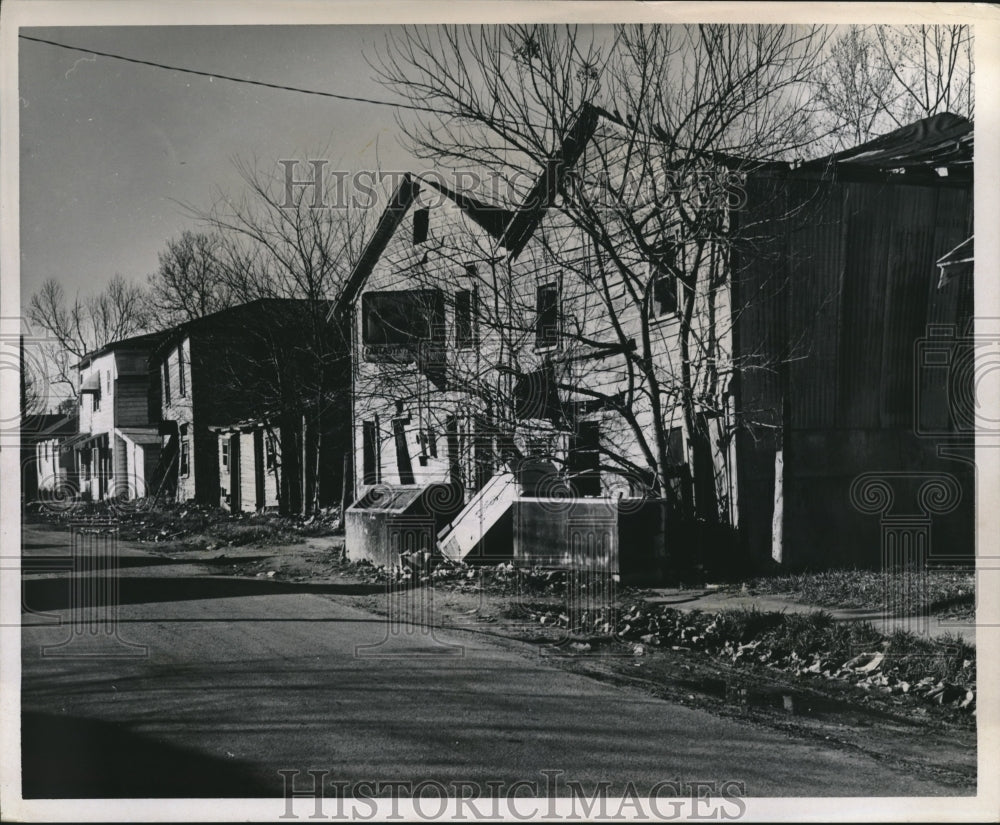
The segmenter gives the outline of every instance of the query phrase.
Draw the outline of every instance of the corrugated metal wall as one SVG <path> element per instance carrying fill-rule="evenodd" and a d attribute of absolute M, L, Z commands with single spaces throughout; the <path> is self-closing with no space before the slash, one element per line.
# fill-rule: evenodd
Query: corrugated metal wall
<path fill-rule="evenodd" d="M 922 404 L 946 427 L 947 405 L 944 386 L 922 375 L 915 362 L 916 345 L 932 324 L 955 324 L 961 334 L 972 313 L 972 278 L 962 278 L 938 292 L 935 261 L 971 233 L 972 193 L 968 187 L 914 185 L 882 181 L 835 182 L 802 179 L 758 178 L 748 182 L 748 207 L 738 216 L 739 234 L 753 236 L 753 242 L 738 241 L 733 269 L 737 296 L 736 352 L 742 367 L 739 395 L 743 429 L 739 437 L 741 529 L 748 552 L 763 559 L 771 548 L 775 449 L 783 449 L 784 481 L 783 562 L 791 567 L 880 564 L 879 517 L 857 511 L 850 502 L 850 484 L 861 472 L 939 472 L 955 474 L 963 485 L 963 504 L 952 515 L 936 518 L 934 553 L 971 554 L 973 482 L 968 465 L 936 455 L 941 439 L 915 433 L 915 410 Z M 904 490 L 898 506 L 916 508 L 912 490 Z M 778 425 L 775 436 L 760 438 L 761 423 Z"/>

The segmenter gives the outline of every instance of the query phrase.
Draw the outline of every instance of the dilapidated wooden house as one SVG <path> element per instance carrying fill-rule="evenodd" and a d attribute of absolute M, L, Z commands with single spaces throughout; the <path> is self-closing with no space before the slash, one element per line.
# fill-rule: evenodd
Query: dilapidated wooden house
<path fill-rule="evenodd" d="M 162 451 L 163 496 L 250 511 L 274 507 L 290 513 L 340 503 L 348 427 L 343 411 L 346 405 L 348 356 L 336 328 L 328 322 L 330 302 L 286 299 L 261 299 L 184 323 L 168 331 L 153 353 L 149 363 L 158 394 Z"/>
<path fill-rule="evenodd" d="M 694 562 L 807 567 L 881 563 L 881 527 L 856 497 L 869 473 L 951 474 L 965 504 L 939 517 L 936 529 L 957 548 L 969 548 L 972 491 L 965 473 L 939 456 L 940 440 L 915 432 L 915 415 L 946 415 L 947 399 L 934 381 L 924 386 L 914 355 L 930 323 L 961 327 L 971 313 L 971 278 L 948 293 L 935 291 L 936 262 L 971 233 L 972 124 L 949 115 L 939 116 L 854 150 L 801 165 L 713 156 L 678 161 L 650 135 L 645 153 L 633 153 L 636 132 L 608 113 L 586 106 L 543 172 L 511 205 L 498 204 L 442 185 L 441 178 L 403 180 L 348 284 L 344 299 L 354 307 L 355 482 L 364 511 L 375 487 L 446 484 L 463 510 L 440 528 L 436 547 L 458 559 L 491 544 L 527 559 L 552 537 L 541 522 L 564 524 L 570 544 L 578 539 L 572 522 L 598 525 L 584 539 L 654 572 Z M 588 221 L 572 211 L 580 203 L 604 207 L 610 217 Z M 644 185 L 624 199 L 618 182 L 629 175 Z M 573 501 L 573 506 L 532 508 L 543 501 Z M 635 155 L 644 158 L 639 170 L 626 166 Z"/>

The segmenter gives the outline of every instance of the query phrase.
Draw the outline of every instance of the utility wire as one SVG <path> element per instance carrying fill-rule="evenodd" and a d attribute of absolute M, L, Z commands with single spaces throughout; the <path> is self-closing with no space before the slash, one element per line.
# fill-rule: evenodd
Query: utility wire
<path fill-rule="evenodd" d="M 349 101 L 441 114 L 439 110 L 427 107 L 354 96 L 271 83 L 251 79 L 225 75 L 155 62 L 71 45 L 19 33 L 19 38 L 49 45 L 64 49 L 162 69 L 262 87 Z"/>

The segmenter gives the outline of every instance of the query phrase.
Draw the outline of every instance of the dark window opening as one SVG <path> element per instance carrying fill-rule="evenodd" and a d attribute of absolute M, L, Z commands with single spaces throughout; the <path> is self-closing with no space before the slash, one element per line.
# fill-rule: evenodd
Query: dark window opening
<path fill-rule="evenodd" d="M 168 359 L 165 358 L 162 366 L 163 384 L 163 390 L 164 402 L 169 405 L 171 402 L 171 391 Z"/>
<path fill-rule="evenodd" d="M 653 258 L 650 264 L 650 272 L 652 279 L 652 292 L 650 304 L 650 318 L 662 318 L 678 315 L 682 312 L 683 295 L 683 286 L 674 269 L 676 262 L 676 247 L 672 243 Z"/>
<path fill-rule="evenodd" d="M 180 468 L 180 474 L 183 476 L 188 476 L 190 472 L 190 461 L 189 457 L 190 453 L 189 440 L 186 438 L 181 441 Z"/>
<path fill-rule="evenodd" d="M 558 345 L 559 325 L 559 298 L 557 285 L 553 283 L 537 286 L 536 299 L 536 347 L 551 347 Z"/>
<path fill-rule="evenodd" d="M 428 207 L 415 210 L 413 218 L 413 244 L 419 244 L 423 243 L 428 239 L 429 229 L 429 219 L 430 211 Z"/>
<path fill-rule="evenodd" d="M 363 421 L 363 484 L 378 484 L 378 448 L 376 423 L 372 421 Z"/>
<path fill-rule="evenodd" d="M 220 446 L 222 467 L 228 469 L 229 465 L 229 443 L 227 437 L 220 442 Z"/>
<path fill-rule="evenodd" d="M 476 313 L 477 297 L 475 290 L 459 290 L 455 296 L 455 324 L 456 344 L 457 348 L 466 348 L 475 346 L 478 342 Z"/>
<path fill-rule="evenodd" d="M 568 468 L 574 492 L 581 496 L 601 496 L 600 459 L 600 422 L 580 422 L 568 459 Z"/>
<path fill-rule="evenodd" d="M 404 345 L 429 340 L 439 340 L 444 330 L 443 296 L 439 290 L 408 290 L 400 291 L 368 292 L 364 294 L 362 303 L 363 323 L 363 340 L 366 345 Z"/>

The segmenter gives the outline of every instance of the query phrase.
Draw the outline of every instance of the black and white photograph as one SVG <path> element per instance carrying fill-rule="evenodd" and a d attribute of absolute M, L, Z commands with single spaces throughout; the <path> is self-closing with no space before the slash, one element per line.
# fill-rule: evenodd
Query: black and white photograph
<path fill-rule="evenodd" d="M 1000 10 L 977 4 L 422 3 L 14 2 L 0 15 L 0 541 L 0 806 L 9 821 L 669 821 L 998 821 L 998 723 L 1000 322 L 998 192 Z"/>

